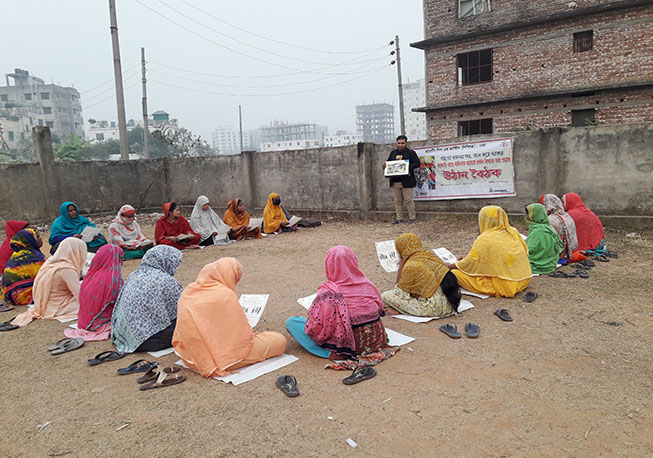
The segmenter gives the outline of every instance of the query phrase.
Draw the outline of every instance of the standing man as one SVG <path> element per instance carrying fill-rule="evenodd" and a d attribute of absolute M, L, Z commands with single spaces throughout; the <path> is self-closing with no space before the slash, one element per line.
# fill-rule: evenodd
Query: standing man
<path fill-rule="evenodd" d="M 396 140 L 397 149 L 393 150 L 389 155 L 387 161 L 404 160 L 409 160 L 409 170 L 407 175 L 397 176 L 389 176 L 389 186 L 393 189 L 395 206 L 396 218 L 393 224 L 395 225 L 403 222 L 403 210 L 402 201 L 405 205 L 409 215 L 409 223 L 414 224 L 416 220 L 415 204 L 413 198 L 413 189 L 416 185 L 415 170 L 420 167 L 420 161 L 415 151 L 407 148 L 407 137 L 404 135 L 399 135 Z M 383 167 L 385 168 L 385 162 Z"/>

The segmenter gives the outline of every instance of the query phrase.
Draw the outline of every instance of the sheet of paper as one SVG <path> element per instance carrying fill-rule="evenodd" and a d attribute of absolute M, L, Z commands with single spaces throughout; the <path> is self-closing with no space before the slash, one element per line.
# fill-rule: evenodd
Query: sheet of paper
<path fill-rule="evenodd" d="M 250 218 L 248 227 L 249 229 L 253 229 L 259 227 L 261 227 L 263 220 L 263 218 Z"/>
<path fill-rule="evenodd" d="M 297 299 L 297 302 L 303 307 L 308 310 L 317 296 L 317 293 L 301 298 Z"/>
<path fill-rule="evenodd" d="M 388 337 L 388 345 L 393 346 L 399 346 L 407 344 L 415 340 L 415 338 L 407 336 L 393 330 L 386 328 L 386 332 Z"/>
<path fill-rule="evenodd" d="M 156 358 L 157 358 L 170 354 L 174 352 L 174 349 L 175 348 L 172 347 L 158 351 L 152 352 L 146 352 L 150 355 Z"/>
<path fill-rule="evenodd" d="M 75 317 L 71 318 L 56 318 L 57 320 L 58 321 L 62 323 L 66 323 L 74 321 L 75 321 L 78 319 Z"/>
<path fill-rule="evenodd" d="M 299 223 L 299 220 L 300 222 L 302 218 L 297 216 L 292 216 L 289 222 L 288 226 L 293 226 Z"/>
<path fill-rule="evenodd" d="M 461 299 L 461 301 L 458 308 L 458 313 L 460 313 L 469 309 L 474 308 L 474 306 L 471 302 L 464 299 Z"/>
<path fill-rule="evenodd" d="M 86 258 L 83 269 L 82 268 L 81 277 L 87 276 L 86 275 L 90 267 L 90 265 L 92 261 L 95 256 L 95 253 L 87 253 Z"/>
<path fill-rule="evenodd" d="M 269 298 L 269 294 L 240 294 L 239 302 L 244 312 L 251 327 L 254 328 L 260 320 Z"/>
<path fill-rule="evenodd" d="M 78 326 L 78 324 L 76 323 L 72 324 L 70 324 L 69 327 L 73 329 L 79 329 Z"/>
<path fill-rule="evenodd" d="M 191 234 L 181 234 L 177 236 L 177 241 L 182 242 L 180 241 L 192 239 L 195 236 Z"/>
<path fill-rule="evenodd" d="M 391 315 L 392 317 L 405 320 L 406 321 L 417 323 L 423 323 L 442 318 L 443 317 L 421 317 L 409 315 L 399 314 L 401 315 Z M 460 303 L 458 309 L 458 314 L 459 314 L 474 307 L 472 303 L 468 301 L 463 299 Z"/>
<path fill-rule="evenodd" d="M 386 241 L 380 242 L 375 242 L 376 249 L 378 258 L 381 265 L 386 272 L 397 272 L 399 268 L 400 257 L 396 249 L 394 240 L 390 240 Z"/>
<path fill-rule="evenodd" d="M 456 262 L 458 260 L 457 259 L 450 251 L 443 247 L 435 249 L 432 250 L 441 260 L 447 264 L 451 264 Z"/>
<path fill-rule="evenodd" d="M 521 236 L 523 240 L 526 240 L 528 237 L 525 235 L 520 233 L 519 235 Z"/>
<path fill-rule="evenodd" d="M 460 288 L 463 295 L 468 295 L 480 298 L 481 299 L 485 299 L 489 298 L 489 295 L 482 294 L 469 291 L 464 288 Z"/>
<path fill-rule="evenodd" d="M 81 240 L 87 243 L 91 242 L 95 236 L 101 233 L 101 228 L 94 227 L 90 226 L 86 226 L 83 230 L 81 234 L 82 237 Z"/>

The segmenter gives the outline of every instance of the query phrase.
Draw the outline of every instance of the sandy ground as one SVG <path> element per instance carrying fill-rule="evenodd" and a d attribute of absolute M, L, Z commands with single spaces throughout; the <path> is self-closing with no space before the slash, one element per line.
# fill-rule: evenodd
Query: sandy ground
<path fill-rule="evenodd" d="M 108 342 L 88 343 L 81 349 L 53 358 L 45 347 L 61 338 L 65 324 L 41 319 L 20 330 L 0 334 L 0 351 L 3 367 L 0 426 L 0 455 L 37 457 L 140 456 L 400 456 L 651 456 L 653 452 L 653 418 L 651 389 L 653 381 L 651 279 L 653 232 L 640 232 L 637 237 L 627 237 L 625 232 L 607 231 L 610 247 L 620 252 L 620 258 L 594 268 L 589 279 L 534 278 L 527 291 L 537 291 L 541 297 L 532 304 L 523 303 L 521 294 L 512 299 L 471 299 L 477 308 L 451 318 L 419 325 L 385 316 L 385 326 L 416 338 L 391 359 L 377 366 L 378 377 L 351 387 L 340 383 L 347 373 L 323 369 L 324 361 L 308 354 L 290 339 L 287 353 L 300 357 L 294 364 L 237 387 L 181 370 L 189 379 L 181 385 L 141 393 L 133 376 L 118 376 L 115 370 L 148 355 L 138 354 L 90 368 L 85 360 L 111 347 Z M 383 291 L 392 286 L 395 274 L 385 273 L 376 259 L 374 241 L 390 240 L 408 229 L 417 233 L 427 247 L 445 246 L 458 255 L 465 254 L 478 233 L 474 218 L 443 218 L 397 227 L 384 223 L 327 223 L 323 227 L 186 253 L 176 276 L 183 286 L 191 282 L 204 264 L 224 256 L 236 256 L 246 268 L 238 293 L 270 293 L 270 301 L 257 329 L 285 332 L 284 321 L 288 316 L 305 313 L 295 299 L 312 294 L 324 279 L 323 261 L 326 250 L 336 244 L 349 245 L 358 256 L 362 271 Z M 451 340 L 437 329 L 446 321 L 462 329 L 469 320 L 481 325 L 481 338 Z M 301 397 L 285 398 L 273 382 L 285 372 L 296 376 Z M 499 307 L 508 308 L 516 321 L 503 323 L 491 313 Z M 125 276 L 138 266 L 138 261 L 126 261 L 123 271 Z M 178 358 L 171 354 L 159 359 L 161 365 L 170 365 Z M 0 316 L 4 322 L 16 313 L 7 311 Z M 359 446 L 351 449 L 345 439 L 352 438 Z M 523 221 L 516 221 L 519 230 L 526 231 Z M 143 229 L 151 236 L 153 229 L 150 223 Z M 43 422 L 52 422 L 39 432 Z"/>

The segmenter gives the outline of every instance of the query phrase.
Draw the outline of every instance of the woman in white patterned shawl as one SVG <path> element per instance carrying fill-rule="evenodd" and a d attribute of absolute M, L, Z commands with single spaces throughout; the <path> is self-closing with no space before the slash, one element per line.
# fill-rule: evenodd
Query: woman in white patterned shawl
<path fill-rule="evenodd" d="M 573 258 L 573 252 L 578 249 L 578 242 L 574 220 L 571 217 L 565 210 L 562 202 L 560 198 L 553 194 L 546 194 L 541 197 L 540 202 L 546 208 L 550 224 L 559 235 L 564 245 L 563 250 L 560 255 L 561 259 L 566 259 L 571 262 Z"/>

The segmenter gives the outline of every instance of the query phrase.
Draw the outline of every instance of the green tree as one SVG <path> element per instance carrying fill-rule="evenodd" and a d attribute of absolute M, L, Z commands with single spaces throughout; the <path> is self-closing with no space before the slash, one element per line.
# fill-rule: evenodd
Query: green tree
<path fill-rule="evenodd" d="M 84 147 L 87 143 L 73 133 L 63 143 L 59 144 L 53 145 L 54 155 L 56 160 L 65 161 L 70 161 L 87 160 L 88 157 L 84 150 Z"/>

